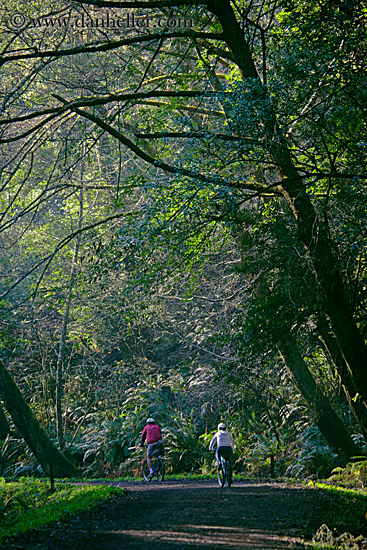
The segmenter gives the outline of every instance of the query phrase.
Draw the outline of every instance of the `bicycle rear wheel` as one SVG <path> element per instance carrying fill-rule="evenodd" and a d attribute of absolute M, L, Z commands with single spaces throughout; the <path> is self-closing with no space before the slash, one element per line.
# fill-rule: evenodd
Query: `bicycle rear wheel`
<path fill-rule="evenodd" d="M 142 471 L 143 477 L 145 481 L 151 481 L 149 468 L 148 465 L 147 459 L 144 459 L 142 466 Z"/>
<path fill-rule="evenodd" d="M 155 474 L 157 477 L 158 481 L 162 482 L 164 479 L 165 472 L 164 463 L 163 461 L 160 457 L 155 460 L 154 468 Z"/>
<path fill-rule="evenodd" d="M 231 486 L 232 482 L 232 468 L 230 460 L 226 460 L 225 469 L 225 483 L 228 488 Z"/>
<path fill-rule="evenodd" d="M 217 472 L 217 477 L 220 487 L 224 487 L 225 483 L 225 472 L 224 467 L 225 469 L 224 461 L 222 461 L 221 464 L 221 469 L 218 469 Z"/>

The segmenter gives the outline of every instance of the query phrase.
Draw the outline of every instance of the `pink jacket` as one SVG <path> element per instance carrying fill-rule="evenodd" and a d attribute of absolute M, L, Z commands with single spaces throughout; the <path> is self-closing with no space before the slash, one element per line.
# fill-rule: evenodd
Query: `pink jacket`
<path fill-rule="evenodd" d="M 146 440 L 147 444 L 155 443 L 161 439 L 162 439 L 162 436 L 160 428 L 158 424 L 147 424 L 143 430 L 141 440 L 142 445 Z"/>

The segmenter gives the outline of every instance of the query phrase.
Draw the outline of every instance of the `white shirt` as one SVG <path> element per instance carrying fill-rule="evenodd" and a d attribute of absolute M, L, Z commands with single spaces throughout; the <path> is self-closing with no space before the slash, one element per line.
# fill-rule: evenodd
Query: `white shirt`
<path fill-rule="evenodd" d="M 217 445 L 217 447 L 228 446 L 232 447 L 233 450 L 234 446 L 234 443 L 231 435 L 226 429 L 225 431 L 221 430 L 220 429 L 213 437 L 210 443 L 209 450 L 213 451 L 215 447 L 215 442 Z"/>

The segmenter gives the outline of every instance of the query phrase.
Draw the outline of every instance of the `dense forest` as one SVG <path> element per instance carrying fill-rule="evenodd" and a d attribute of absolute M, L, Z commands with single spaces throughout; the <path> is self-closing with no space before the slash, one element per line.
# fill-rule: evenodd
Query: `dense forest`
<path fill-rule="evenodd" d="M 78 469 L 91 476 L 132 474 L 141 453 L 136 447 L 147 416 L 152 416 L 163 426 L 168 467 L 174 472 L 210 472 L 214 465 L 208 447 L 211 434 L 220 420 L 226 421 L 236 441 L 235 469 L 246 474 L 318 477 L 364 453 L 367 428 L 367 149 L 366 4 L 356 0 L 278 0 L 43 0 L 39 2 L 5 0 L 1 9 L 0 220 L 0 350 L 0 475 L 14 476 L 40 472 L 73 476 Z"/>

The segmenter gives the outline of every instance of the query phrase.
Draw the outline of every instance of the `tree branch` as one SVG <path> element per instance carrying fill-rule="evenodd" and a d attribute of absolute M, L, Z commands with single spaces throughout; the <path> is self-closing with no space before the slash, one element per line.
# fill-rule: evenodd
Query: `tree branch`
<path fill-rule="evenodd" d="M 213 138 L 226 141 L 249 141 L 254 144 L 254 139 L 242 136 L 237 136 L 233 135 L 225 134 L 214 133 L 207 131 L 170 132 L 165 132 L 141 133 L 135 131 L 134 134 L 136 138 L 143 139 L 173 138 L 183 138 L 208 139 Z"/>
<path fill-rule="evenodd" d="M 63 100 L 64 105 L 61 107 L 56 107 L 34 112 L 29 114 L 7 119 L 0 119 L 0 125 L 10 124 L 18 122 L 22 122 L 46 115 L 57 115 L 75 107 L 81 107 L 105 105 L 111 102 L 127 101 L 154 98 L 155 97 L 180 98 L 190 98 L 215 97 L 218 93 L 214 91 L 204 91 L 198 90 L 186 91 L 152 90 L 154 91 L 129 93 L 130 94 L 116 92 L 108 95 L 90 98 L 81 98 L 70 103 Z M 5 142 L 0 140 L 0 143 Z"/>
<path fill-rule="evenodd" d="M 99 7 L 107 7 L 130 8 L 153 8 L 191 6 L 195 7 L 199 5 L 203 5 L 208 7 L 212 4 L 212 0 L 202 0 L 198 1 L 194 0 L 156 0 L 148 1 L 142 0 L 134 1 L 129 1 L 117 0 L 113 1 L 105 0 L 76 0 L 77 3 L 91 5 Z"/>
<path fill-rule="evenodd" d="M 204 182 L 236 187 L 241 187 L 241 184 L 228 182 L 216 177 L 209 177 L 199 172 L 194 172 L 187 169 L 173 166 L 155 158 L 148 154 L 117 130 L 105 122 L 100 118 L 92 114 L 82 110 L 72 105 L 68 105 L 69 108 L 81 116 L 86 118 L 91 121 L 114 137 L 133 152 L 139 157 L 146 162 L 157 168 L 161 169 L 171 174 L 185 176 Z M 58 95 L 53 95 L 58 99 L 66 105 L 67 105 L 67 101 Z M 247 189 L 257 190 L 259 188 L 246 184 Z"/>
<path fill-rule="evenodd" d="M 78 46 L 74 48 L 69 48 L 58 50 L 51 50 L 39 51 L 25 54 L 9 55 L 3 55 L 0 59 L 0 66 L 10 61 L 30 59 L 54 58 L 77 55 L 84 53 L 90 53 L 103 52 L 119 48 L 123 46 L 146 42 L 150 42 L 164 38 L 193 38 L 212 39 L 222 41 L 225 39 L 219 34 L 196 31 L 190 30 L 168 32 L 147 34 L 148 35 L 140 35 L 127 39 L 102 43 L 92 43 L 82 46 Z"/>

